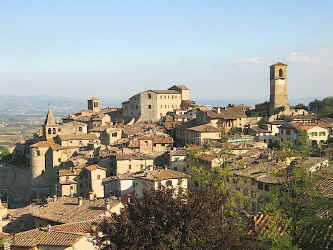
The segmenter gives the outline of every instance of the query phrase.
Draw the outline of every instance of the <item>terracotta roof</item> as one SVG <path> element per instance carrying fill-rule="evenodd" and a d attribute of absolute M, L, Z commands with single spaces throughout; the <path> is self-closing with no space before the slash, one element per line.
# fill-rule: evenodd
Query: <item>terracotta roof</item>
<path fill-rule="evenodd" d="M 173 90 L 148 90 L 157 94 L 181 94 L 177 91 Z"/>
<path fill-rule="evenodd" d="M 172 143 L 173 141 L 173 140 L 170 136 L 158 135 L 147 135 L 145 136 L 139 137 L 138 140 L 150 140 L 154 142 L 152 143 Z"/>
<path fill-rule="evenodd" d="M 53 230 L 65 232 L 80 233 L 90 233 L 91 229 L 90 228 L 92 224 L 101 224 L 104 220 L 104 218 L 99 218 L 97 219 L 89 220 L 71 223 L 69 223 L 53 226 L 51 227 Z"/>
<path fill-rule="evenodd" d="M 87 100 L 100 100 L 96 97 L 94 96 L 89 99 Z"/>
<path fill-rule="evenodd" d="M 85 167 L 86 170 L 91 171 L 99 169 L 104 170 L 106 171 L 107 169 L 100 166 L 96 164 L 95 164 L 93 165 L 92 165 Z"/>
<path fill-rule="evenodd" d="M 53 141 L 47 140 L 49 141 L 41 141 L 31 145 L 30 147 L 41 147 L 39 148 L 51 147 L 53 149 L 62 149 L 62 146 L 58 144 L 57 144 L 52 140 Z"/>
<path fill-rule="evenodd" d="M 307 245 L 310 245 L 318 247 L 318 249 L 333 249 L 333 234 L 332 230 L 333 224 L 332 218 L 328 218 L 327 223 L 318 225 L 314 225 L 313 227 L 308 227 L 304 228 L 298 238 L 299 242 L 303 242 Z M 266 214 L 262 214 L 254 218 L 254 228 L 248 233 L 261 233 L 265 232 L 268 233 L 274 230 L 271 226 L 276 224 L 275 218 L 273 216 Z M 287 225 L 284 224 L 279 226 L 279 231 L 282 236 L 288 229 Z"/>
<path fill-rule="evenodd" d="M 82 205 L 78 206 L 78 198 L 68 197 L 58 197 L 56 201 L 50 202 L 44 207 L 37 206 L 32 208 L 32 215 L 44 219 L 60 223 L 69 223 L 87 220 L 95 219 L 99 217 L 104 215 L 104 200 L 91 201 L 83 199 L 82 201 Z"/>
<path fill-rule="evenodd" d="M 79 175 L 81 171 L 81 169 L 61 169 L 63 170 L 59 170 L 58 173 L 59 176 L 68 176 Z"/>
<path fill-rule="evenodd" d="M 52 226 L 51 229 L 45 228 L 39 228 L 23 232 L 16 234 L 12 237 L 10 237 L 10 242 L 12 247 L 25 247 L 30 248 L 38 246 L 72 246 L 74 242 L 75 242 L 80 238 L 84 237 L 86 235 L 83 233 L 78 233 L 58 231 L 53 229 L 52 230 Z"/>
<path fill-rule="evenodd" d="M 189 128 L 186 129 L 200 132 L 220 132 L 220 129 L 217 128 L 211 125 L 205 124 L 197 126 Z"/>
<path fill-rule="evenodd" d="M 328 197 L 333 198 L 333 179 L 324 178 L 326 179 L 322 179 L 316 184 L 323 193 L 324 195 Z"/>
<path fill-rule="evenodd" d="M 325 128 L 325 127 L 315 123 L 292 123 L 292 127 L 293 125 L 296 129 L 307 130 L 311 129 L 316 127 Z"/>
<path fill-rule="evenodd" d="M 87 140 L 98 139 L 98 137 L 94 134 L 71 134 L 69 135 L 58 135 L 59 137 L 62 141 L 71 140 Z"/>
<path fill-rule="evenodd" d="M 127 160 L 131 159 L 142 160 L 150 160 L 155 158 L 151 155 L 139 153 L 134 153 L 132 154 L 117 154 L 113 155 L 114 158 L 115 156 L 117 160 Z"/>
<path fill-rule="evenodd" d="M 225 110 L 221 110 L 219 114 L 215 111 L 211 110 L 207 111 L 207 116 L 212 119 L 233 119 L 246 118 L 247 116 L 244 109 L 244 106 L 240 105 L 232 107 L 230 107 L 226 108 Z"/>
<path fill-rule="evenodd" d="M 271 66 L 280 65 L 288 66 L 288 65 L 281 62 L 277 62 L 277 63 L 271 65 Z"/>
<path fill-rule="evenodd" d="M 174 179 L 185 178 L 189 178 L 190 176 L 181 172 L 176 171 L 168 169 L 159 169 L 157 170 L 149 171 L 142 175 L 137 177 L 140 178 L 157 181 L 161 180 Z"/>

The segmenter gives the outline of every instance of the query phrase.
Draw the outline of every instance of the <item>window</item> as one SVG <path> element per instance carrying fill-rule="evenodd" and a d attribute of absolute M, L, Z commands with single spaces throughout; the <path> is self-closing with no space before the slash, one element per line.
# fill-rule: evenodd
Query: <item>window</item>
<path fill-rule="evenodd" d="M 178 185 L 182 185 L 183 181 L 183 179 L 178 179 Z"/>
<path fill-rule="evenodd" d="M 165 108 L 167 108 L 167 105 L 165 105 Z"/>
<path fill-rule="evenodd" d="M 40 156 L 40 150 L 37 150 L 37 156 Z"/>
<path fill-rule="evenodd" d="M 161 105 L 161 110 L 163 107 L 163 105 Z"/>
<path fill-rule="evenodd" d="M 152 98 L 152 97 L 150 93 L 148 95 L 149 100 L 150 99 Z"/>
<path fill-rule="evenodd" d="M 70 190 L 73 190 L 73 186 L 70 186 Z"/>
<path fill-rule="evenodd" d="M 167 180 L 166 183 L 167 186 L 172 186 L 172 180 Z"/>
<path fill-rule="evenodd" d="M 53 134 L 56 134 L 56 130 L 57 129 L 53 128 Z"/>
<path fill-rule="evenodd" d="M 291 133 L 290 130 L 287 130 L 286 133 L 288 135 L 292 134 Z"/>
<path fill-rule="evenodd" d="M 281 69 L 279 69 L 279 77 L 283 77 L 283 70 Z"/>
<path fill-rule="evenodd" d="M 326 136 L 326 133 L 324 132 L 319 132 L 319 136 Z"/>
<path fill-rule="evenodd" d="M 145 169 L 144 168 L 144 165 L 142 163 L 140 166 L 141 170 Z"/>
<path fill-rule="evenodd" d="M 61 162 L 61 158 L 58 158 L 58 162 L 60 163 Z"/>
<path fill-rule="evenodd" d="M 313 136 L 317 136 L 319 134 L 316 132 L 312 132 L 311 135 Z"/>
<path fill-rule="evenodd" d="M 79 131 L 82 132 L 82 127 L 79 127 Z"/>
<path fill-rule="evenodd" d="M 48 134 L 52 134 L 51 128 L 48 128 Z"/>
<path fill-rule="evenodd" d="M 61 128 L 58 128 L 58 132 L 61 132 Z"/>
<path fill-rule="evenodd" d="M 117 137 L 117 132 L 113 132 L 115 133 L 112 133 L 112 137 Z"/>
<path fill-rule="evenodd" d="M 258 189 L 263 190 L 263 183 L 258 183 Z"/>
<path fill-rule="evenodd" d="M 150 105 L 148 105 L 148 109 L 151 109 L 153 107 Z"/>
<path fill-rule="evenodd" d="M 69 180 L 69 176 L 66 176 L 66 180 Z"/>
<path fill-rule="evenodd" d="M 265 191 L 268 191 L 269 193 L 269 185 L 267 184 L 265 184 Z"/>
<path fill-rule="evenodd" d="M 100 175 L 97 175 L 97 176 L 98 181 L 101 177 Z"/>
<path fill-rule="evenodd" d="M 130 170 L 132 167 L 130 163 L 129 168 Z"/>

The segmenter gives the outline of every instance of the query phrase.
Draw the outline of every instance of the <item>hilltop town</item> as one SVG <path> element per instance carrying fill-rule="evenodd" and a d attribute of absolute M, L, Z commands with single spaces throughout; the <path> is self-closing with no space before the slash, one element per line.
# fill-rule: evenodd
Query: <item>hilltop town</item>
<path fill-rule="evenodd" d="M 239 204 L 239 208 L 246 217 L 265 228 L 263 210 L 265 202 L 274 188 L 284 182 L 284 178 L 276 173 L 297 164 L 309 172 L 318 174 L 320 186 L 327 197 L 333 197 L 333 175 L 330 151 L 333 135 L 333 118 L 315 115 L 305 107 L 290 106 L 288 92 L 288 65 L 280 62 L 270 66 L 270 95 L 265 103 L 259 103 L 252 107 L 242 104 L 230 104 L 225 107 L 202 106 L 191 100 L 190 85 L 175 84 L 163 90 L 149 89 L 136 94 L 123 101 L 120 107 L 102 107 L 98 97 L 92 97 L 87 100 L 87 107 L 77 112 L 65 115 L 60 123 L 56 122 L 52 108 L 49 108 L 42 127 L 36 130 L 29 139 L 18 142 L 10 153 L 2 158 L 0 172 L 0 197 L 2 201 L 0 208 L 0 235 L 12 249 L 34 249 L 38 246 L 42 249 L 66 249 L 61 247 L 83 246 L 76 249 L 94 249 L 90 228 L 115 214 L 120 214 L 133 197 L 143 198 L 146 192 L 152 192 L 163 187 L 172 187 L 177 193 L 197 190 L 201 184 L 192 179 L 191 168 L 198 167 L 208 170 L 230 168 L 230 174 L 225 180 L 231 191 L 241 193 L 247 202 Z M 285 145 L 292 148 L 304 147 L 308 149 L 306 157 L 288 155 L 276 159 L 273 151 Z M 332 240 L 327 240 L 327 246 L 333 246 Z"/>

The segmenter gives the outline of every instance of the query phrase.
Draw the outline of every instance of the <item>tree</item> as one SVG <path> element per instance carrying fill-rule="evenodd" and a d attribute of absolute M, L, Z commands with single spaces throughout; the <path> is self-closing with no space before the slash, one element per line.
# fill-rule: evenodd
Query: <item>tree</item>
<path fill-rule="evenodd" d="M 237 211 L 230 209 L 231 205 L 229 201 L 231 197 L 230 193 L 223 192 L 223 187 L 219 172 L 210 173 L 206 172 L 201 172 L 197 180 L 205 183 L 207 188 L 197 190 L 194 192 L 181 193 L 175 197 L 172 189 L 162 187 L 160 190 L 152 190 L 145 192 L 142 198 L 134 197 L 132 201 L 126 204 L 125 208 L 120 215 L 113 215 L 110 221 L 105 221 L 102 225 L 104 236 L 99 238 L 99 243 L 100 247 L 104 243 L 104 249 L 253 249 L 252 242 L 238 222 L 240 217 L 233 215 Z"/>
<path fill-rule="evenodd" d="M 266 235 L 271 241 L 277 243 L 281 241 L 280 232 L 282 231 L 287 235 L 283 242 L 286 243 L 285 239 L 289 239 L 291 246 L 295 247 L 298 246 L 304 249 L 311 249 L 310 246 L 314 249 L 322 249 L 318 246 L 315 246 L 312 241 L 311 243 L 312 237 L 303 237 L 306 232 L 313 232 L 313 228 L 318 227 L 325 224 L 326 220 L 318 216 L 317 215 L 319 209 L 327 208 L 328 210 L 332 205 L 332 201 L 325 197 L 323 195 L 315 184 L 316 182 L 316 178 L 308 173 L 306 169 L 295 166 L 281 171 L 280 176 L 282 176 L 283 180 L 272 192 L 270 198 L 265 207 L 264 212 L 274 218 L 271 227 L 277 234 Z"/>
<path fill-rule="evenodd" d="M 7 148 L 3 148 L 0 152 L 0 160 L 4 160 L 9 158 L 10 154 L 9 150 Z"/>
<path fill-rule="evenodd" d="M 308 157 L 310 154 L 311 148 L 309 138 L 306 130 L 298 130 L 297 132 L 297 136 L 296 147 L 298 151 L 302 157 Z"/>

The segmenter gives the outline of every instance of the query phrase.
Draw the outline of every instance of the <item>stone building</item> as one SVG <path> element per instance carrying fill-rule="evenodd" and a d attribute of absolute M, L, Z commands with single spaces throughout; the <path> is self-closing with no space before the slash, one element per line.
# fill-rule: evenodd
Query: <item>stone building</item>
<path fill-rule="evenodd" d="M 218 128 L 209 124 L 205 124 L 201 125 L 185 129 L 184 138 L 185 144 L 192 144 L 201 145 L 206 142 L 210 140 L 221 140 L 221 129 Z"/>
<path fill-rule="evenodd" d="M 185 192 L 188 187 L 188 180 L 190 176 L 184 173 L 168 169 L 157 169 L 159 170 L 150 171 L 136 177 L 133 184 L 134 186 L 135 195 L 139 197 L 143 196 L 144 192 L 148 192 L 151 190 L 159 190 L 162 186 L 166 187 L 173 188 L 176 195 L 180 191 Z"/>
<path fill-rule="evenodd" d="M 59 170 L 58 173 L 59 182 L 57 188 L 57 196 L 73 196 L 77 195 L 78 191 L 78 187 L 79 177 L 81 170 L 82 169 L 77 169 L 71 168 L 73 169 L 67 169 Z"/>
<path fill-rule="evenodd" d="M 153 122 L 157 122 L 169 112 L 181 108 L 182 101 L 186 101 L 189 100 L 189 91 L 187 87 L 183 85 L 175 85 L 167 90 L 148 90 L 135 95 L 128 100 L 122 103 L 122 109 L 124 121 L 127 122 L 134 120 L 135 122 L 144 121 Z"/>
<path fill-rule="evenodd" d="M 136 154 L 117 154 L 110 156 L 110 162 L 107 168 L 108 168 L 108 175 L 117 176 L 122 174 L 131 173 L 135 173 L 137 172 L 146 170 L 151 168 L 154 164 L 154 157 L 150 155 L 147 155 L 135 153 Z"/>
<path fill-rule="evenodd" d="M 106 176 L 107 169 L 100 166 L 96 164 L 85 167 L 81 173 L 80 180 L 80 191 L 81 195 L 91 198 L 91 197 L 98 198 L 103 198 L 104 196 L 104 190 L 103 186 L 102 181 Z"/>
<path fill-rule="evenodd" d="M 288 81 L 287 68 L 289 66 L 283 63 L 279 62 L 270 66 L 270 108 L 271 114 L 276 108 L 283 107 L 287 107 L 289 106 L 288 95 L 288 91 L 287 89 L 288 83 L 287 79 Z"/>
<path fill-rule="evenodd" d="M 284 141 L 288 141 L 295 145 L 297 145 L 297 140 L 299 133 L 300 129 L 306 131 L 308 136 L 309 142 L 312 146 L 318 145 L 323 145 L 327 143 L 329 136 L 329 131 L 327 128 L 317 124 L 313 123 L 289 123 L 291 124 L 286 124 L 282 125 L 279 129 L 280 129 L 279 137 L 282 142 Z"/>

